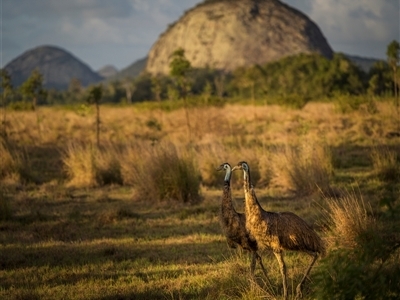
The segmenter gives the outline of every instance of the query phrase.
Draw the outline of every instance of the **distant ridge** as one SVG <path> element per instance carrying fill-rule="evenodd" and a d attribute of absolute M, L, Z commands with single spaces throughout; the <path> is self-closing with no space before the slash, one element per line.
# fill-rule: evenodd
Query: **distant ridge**
<path fill-rule="evenodd" d="M 109 77 L 114 76 L 118 73 L 118 69 L 115 67 L 111 65 L 106 65 L 97 71 L 98 74 L 104 78 L 108 78 Z"/>
<path fill-rule="evenodd" d="M 356 65 L 361 68 L 364 72 L 369 72 L 369 71 L 373 66 L 376 62 L 380 61 L 384 61 L 382 59 L 368 58 L 355 55 L 353 55 L 345 54 L 346 57 Z"/>
<path fill-rule="evenodd" d="M 4 67 L 10 73 L 14 86 L 19 86 L 29 77 L 33 70 L 38 69 L 43 76 L 44 80 L 44 87 L 49 89 L 51 88 L 61 90 L 67 89 L 70 83 L 73 78 L 78 79 L 83 86 L 87 86 L 100 81 L 104 78 L 99 75 L 90 68 L 90 67 L 70 53 L 65 50 L 55 46 L 49 46 L 41 46 L 28 50 L 13 60 Z"/>
<path fill-rule="evenodd" d="M 132 78 L 132 79 L 138 76 L 144 71 L 147 61 L 147 57 L 145 57 L 138 60 L 137 60 L 127 67 L 123 69 L 117 73 L 113 76 L 111 76 L 105 79 L 106 82 L 116 81 L 121 80 L 127 78 Z"/>

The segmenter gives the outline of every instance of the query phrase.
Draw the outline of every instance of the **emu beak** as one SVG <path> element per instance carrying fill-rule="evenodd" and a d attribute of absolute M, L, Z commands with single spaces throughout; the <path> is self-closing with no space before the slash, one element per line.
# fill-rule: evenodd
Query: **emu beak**
<path fill-rule="evenodd" d="M 233 172 L 234 171 L 240 169 L 240 167 L 238 166 L 234 166 L 231 171 Z"/>
<path fill-rule="evenodd" d="M 223 170 L 224 166 L 225 165 L 220 165 L 217 169 L 216 167 L 216 171 L 220 171 Z"/>

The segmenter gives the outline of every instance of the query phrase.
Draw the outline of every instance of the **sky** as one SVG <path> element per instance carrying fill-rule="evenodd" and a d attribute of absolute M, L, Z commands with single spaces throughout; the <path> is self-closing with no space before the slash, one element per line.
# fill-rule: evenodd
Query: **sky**
<path fill-rule="evenodd" d="M 26 51 L 42 45 L 51 45 L 63 48 L 88 65 L 95 71 L 106 65 L 112 65 L 119 69 L 123 69 L 146 55 L 161 33 L 187 10 L 203 0 L 0 0 L 1 27 L 0 48 L 1 48 L 0 59 L 1 67 Z M 320 28 L 334 51 L 360 56 L 384 59 L 387 45 L 393 40 L 400 40 L 400 0 L 284 0 L 284 2 L 309 16 Z"/>

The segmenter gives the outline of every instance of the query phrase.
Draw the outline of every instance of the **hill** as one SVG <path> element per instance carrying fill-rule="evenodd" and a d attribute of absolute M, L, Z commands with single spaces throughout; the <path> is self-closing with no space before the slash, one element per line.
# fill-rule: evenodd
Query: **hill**
<path fill-rule="evenodd" d="M 106 78 L 116 75 L 118 73 L 118 69 L 111 65 L 106 65 L 97 71 L 97 72 L 101 77 Z"/>
<path fill-rule="evenodd" d="M 232 71 L 238 67 L 264 64 L 271 61 L 275 61 L 281 58 L 301 53 L 319 53 L 329 58 L 333 56 L 333 51 L 317 25 L 301 12 L 277 0 L 214 0 L 203 2 L 187 12 L 175 23 L 171 25 L 159 38 L 150 50 L 146 67 L 146 71 L 153 74 L 166 74 L 169 69 L 170 56 L 178 48 L 184 48 L 186 56 L 193 66 L 199 68 L 209 67 L 226 71 Z"/>
<path fill-rule="evenodd" d="M 368 72 L 376 62 L 380 61 L 380 59 L 370 58 L 362 57 L 354 55 L 351 55 L 345 54 L 347 58 L 359 67 L 365 72 Z"/>
<path fill-rule="evenodd" d="M 29 77 L 33 70 L 38 69 L 41 74 L 43 75 L 45 88 L 51 88 L 61 90 L 67 89 L 72 78 L 78 79 L 83 86 L 87 86 L 100 81 L 104 78 L 99 75 L 90 68 L 90 67 L 67 51 L 54 46 L 42 46 L 28 50 L 13 60 L 4 67 L 9 73 L 12 79 L 14 86 L 19 86 Z"/>
<path fill-rule="evenodd" d="M 147 57 L 138 60 L 132 63 L 132 64 L 118 72 L 115 75 L 108 77 L 104 80 L 108 82 L 120 80 L 126 78 L 134 78 L 140 75 L 140 73 L 144 71 L 147 61 Z"/>

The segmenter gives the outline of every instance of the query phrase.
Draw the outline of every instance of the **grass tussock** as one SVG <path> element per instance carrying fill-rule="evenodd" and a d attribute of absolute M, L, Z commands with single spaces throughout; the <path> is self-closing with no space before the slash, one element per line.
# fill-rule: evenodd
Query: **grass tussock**
<path fill-rule="evenodd" d="M 312 143 L 304 143 L 286 147 L 282 152 L 277 151 L 274 158 L 275 174 L 279 177 L 281 182 L 285 182 L 297 195 L 302 196 L 310 195 L 319 191 L 329 192 L 330 188 L 330 182 L 333 171 L 331 154 L 327 146 L 316 142 Z"/>
<path fill-rule="evenodd" d="M 103 147 L 99 149 L 91 144 L 77 143 L 71 143 L 68 146 L 63 159 L 65 170 L 69 179 L 69 185 L 80 187 L 89 187 L 98 186 L 115 183 L 118 184 L 122 184 L 122 178 L 118 151 L 114 146 L 110 145 Z"/>
<path fill-rule="evenodd" d="M 172 143 L 162 143 L 164 144 L 148 145 L 143 144 L 134 146 L 126 151 L 123 167 L 123 173 L 124 181 L 134 186 L 140 198 L 156 201 L 169 200 L 175 200 L 182 203 L 191 202 L 197 202 L 200 198 L 199 192 L 200 188 L 200 175 L 193 154 L 190 152 L 179 153 L 177 148 Z"/>
<path fill-rule="evenodd" d="M 320 299 L 327 299 L 335 295 L 335 299 L 397 299 L 400 292 L 400 267 L 398 263 L 400 256 L 400 244 L 396 238 L 392 226 L 372 217 L 372 209 L 364 201 L 361 195 L 359 196 L 352 192 L 339 199 L 333 199 L 327 198 L 328 210 L 328 218 L 330 225 L 330 235 L 336 240 L 331 245 L 329 253 L 322 261 L 314 277 L 315 282 L 313 294 L 313 298 Z"/>
<path fill-rule="evenodd" d="M 32 172 L 28 157 L 23 148 L 22 150 L 7 142 L 2 139 L 0 141 L 0 155 L 1 159 L 0 170 L 0 184 L 4 186 L 5 185 L 17 185 L 21 183 L 33 181 Z"/>
<path fill-rule="evenodd" d="M 398 158 L 398 154 L 393 150 L 391 150 L 387 147 L 381 146 L 383 147 L 374 147 L 371 152 L 371 158 L 374 171 L 377 176 L 381 179 L 385 181 L 395 181 L 400 179 L 400 166 Z"/>
<path fill-rule="evenodd" d="M 370 205 L 366 204 L 362 196 L 356 194 L 354 190 L 353 192 L 346 192 L 341 198 L 326 198 L 328 210 L 326 215 L 335 244 L 347 247 L 353 247 L 359 243 L 359 238 L 370 231 L 375 229 L 375 221 L 372 215 L 372 209 Z"/>

